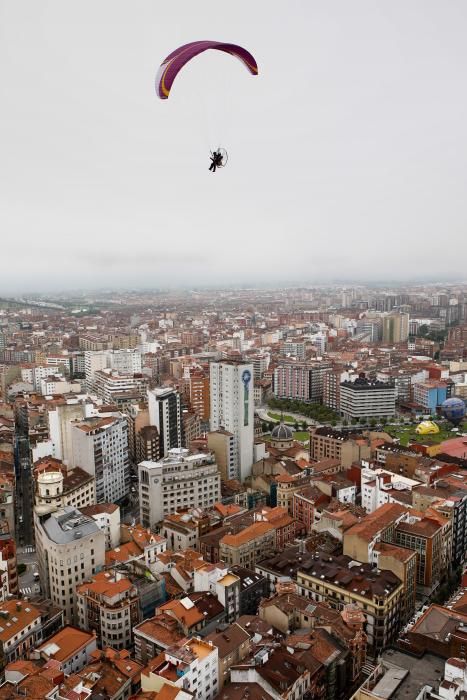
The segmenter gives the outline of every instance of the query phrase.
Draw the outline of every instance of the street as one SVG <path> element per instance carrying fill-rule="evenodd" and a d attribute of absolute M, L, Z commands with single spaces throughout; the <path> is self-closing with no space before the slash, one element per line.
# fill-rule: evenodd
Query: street
<path fill-rule="evenodd" d="M 31 474 L 30 455 L 29 442 L 26 437 L 18 436 L 19 468 L 17 472 L 16 488 L 18 509 L 17 510 L 17 543 L 20 545 L 32 545 L 34 541 L 34 537 L 32 517 L 32 502 L 33 496 L 31 487 L 32 483 Z"/>
<path fill-rule="evenodd" d="M 26 565 L 26 570 L 19 578 L 19 587 L 20 591 L 23 595 L 28 596 L 40 594 L 40 582 L 34 578 L 34 573 L 38 571 L 37 562 L 37 558 L 34 546 L 27 546 L 25 547 L 18 547 L 17 552 L 17 563 Z"/>

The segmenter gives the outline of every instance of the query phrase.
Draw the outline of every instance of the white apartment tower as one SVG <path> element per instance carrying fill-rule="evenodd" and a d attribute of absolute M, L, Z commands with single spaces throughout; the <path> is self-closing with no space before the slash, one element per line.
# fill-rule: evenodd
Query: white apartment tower
<path fill-rule="evenodd" d="M 238 479 L 243 482 L 251 473 L 251 468 L 253 461 L 254 427 L 254 373 L 253 364 L 249 363 L 230 361 L 220 361 L 210 363 L 210 402 L 211 412 L 210 421 L 211 431 L 222 429 L 234 434 L 234 455 L 232 472 L 227 476 L 231 479 Z"/>
<path fill-rule="evenodd" d="M 88 392 L 93 392 L 94 388 L 94 376 L 95 372 L 105 369 L 107 366 L 107 353 L 104 351 L 85 351 L 84 355 L 85 377 L 85 384 Z"/>
<path fill-rule="evenodd" d="M 84 362 L 86 386 L 88 392 L 94 392 L 94 373 L 108 368 L 116 371 L 120 374 L 133 376 L 142 372 L 142 356 L 138 349 L 123 349 L 121 350 L 113 350 L 85 351 L 84 356 Z"/>
<path fill-rule="evenodd" d="M 124 416 L 118 413 L 111 416 L 101 417 L 93 417 L 73 422 L 71 432 L 73 465 L 78 466 L 94 476 L 96 481 L 96 503 L 114 503 L 127 496 L 129 485 L 128 425 Z"/>
<path fill-rule="evenodd" d="M 165 457 L 171 449 L 182 447 L 182 423 L 181 400 L 179 392 L 171 387 L 162 387 L 148 390 L 148 397 L 149 417 L 150 425 L 157 427 L 159 433 L 160 449 L 160 454 Z"/>

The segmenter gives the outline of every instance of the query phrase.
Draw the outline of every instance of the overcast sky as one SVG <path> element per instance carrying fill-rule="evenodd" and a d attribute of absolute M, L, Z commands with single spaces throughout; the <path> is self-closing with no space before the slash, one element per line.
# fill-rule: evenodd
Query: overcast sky
<path fill-rule="evenodd" d="M 467 278 L 467 3 L 463 0 L 195 0 L 0 0 L 0 292 L 76 287 L 141 286 L 292 281 L 312 283 L 340 279 Z M 224 40 L 242 44 L 256 56 L 261 74 L 253 78 L 236 59 L 213 50 L 193 60 L 178 77 L 168 101 L 158 100 L 153 79 L 161 60 L 179 44 L 198 39 Z M 214 175 L 208 172 L 210 149 L 220 145 L 229 150 L 229 166 Z"/>

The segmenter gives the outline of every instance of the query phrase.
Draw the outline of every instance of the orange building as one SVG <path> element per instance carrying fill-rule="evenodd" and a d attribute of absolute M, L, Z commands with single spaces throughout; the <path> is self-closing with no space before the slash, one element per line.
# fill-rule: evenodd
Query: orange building
<path fill-rule="evenodd" d="M 193 370 L 190 371 L 189 392 L 189 398 L 192 410 L 196 414 L 204 421 L 209 419 L 210 413 L 210 381 L 208 376 L 206 376 L 202 370 Z"/>

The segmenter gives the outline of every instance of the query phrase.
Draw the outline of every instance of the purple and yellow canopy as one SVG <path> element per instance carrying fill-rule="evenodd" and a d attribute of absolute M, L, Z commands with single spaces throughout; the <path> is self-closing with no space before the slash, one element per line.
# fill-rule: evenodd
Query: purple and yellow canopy
<path fill-rule="evenodd" d="M 253 56 L 244 48 L 235 44 L 207 40 L 192 42 L 181 46 L 167 56 L 161 65 L 156 78 L 156 90 L 160 99 L 167 99 L 176 76 L 186 63 L 199 54 L 209 49 L 214 49 L 228 53 L 241 60 L 248 70 L 254 75 L 258 75 L 258 66 Z"/>

